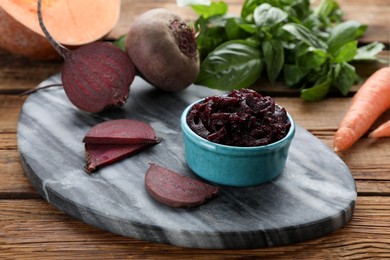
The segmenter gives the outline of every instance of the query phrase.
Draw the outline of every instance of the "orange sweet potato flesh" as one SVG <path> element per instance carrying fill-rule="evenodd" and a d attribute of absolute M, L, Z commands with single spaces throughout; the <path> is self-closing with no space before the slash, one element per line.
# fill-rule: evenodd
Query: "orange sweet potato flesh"
<path fill-rule="evenodd" d="M 95 41 L 100 39 L 113 29 L 119 19 L 120 9 L 120 0 L 79 0 L 75 1 L 59 0 L 44 0 L 42 8 L 43 18 L 48 29 L 54 38 L 60 43 L 67 46 L 78 46 Z M 0 2 L 0 47 L 12 53 L 35 59 L 43 60 L 52 59 L 58 56 L 54 50 L 46 40 L 38 22 L 37 13 L 37 0 L 5 0 Z"/>

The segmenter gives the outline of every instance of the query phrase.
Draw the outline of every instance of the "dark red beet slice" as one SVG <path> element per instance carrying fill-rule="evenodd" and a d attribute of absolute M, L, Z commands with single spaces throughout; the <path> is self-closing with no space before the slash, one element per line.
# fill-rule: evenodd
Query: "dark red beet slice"
<path fill-rule="evenodd" d="M 122 106 L 126 101 L 129 95 L 130 86 L 133 81 L 135 74 L 135 68 L 127 54 L 120 49 L 109 43 L 101 42 L 94 42 L 71 51 L 64 51 L 64 65 L 62 73 L 62 81 L 65 92 L 70 101 L 77 107 L 82 110 L 89 112 L 96 113 L 108 108 Z"/>
<path fill-rule="evenodd" d="M 219 190 L 218 187 L 207 184 L 183 175 L 155 164 L 151 164 L 145 176 L 145 187 L 149 194 L 155 199 L 161 203 L 171 207 L 179 208 L 186 207 L 188 208 L 200 205 L 217 195 Z"/>
<path fill-rule="evenodd" d="M 150 146 L 149 144 L 143 144 L 121 145 L 113 145 L 107 144 L 103 145 L 99 144 L 85 144 L 86 154 L 86 158 L 87 162 L 85 168 L 87 172 L 91 172 L 95 171 L 99 167 L 111 164 L 120 160 L 136 153 Z"/>
<path fill-rule="evenodd" d="M 88 133 L 84 136 L 83 142 L 87 143 L 100 144 L 145 144 L 149 143 L 150 144 L 157 143 L 158 141 L 155 135 L 153 128 L 149 125 L 143 122 L 138 121 L 129 119 L 118 119 L 108 121 L 98 124 L 90 129 Z"/>

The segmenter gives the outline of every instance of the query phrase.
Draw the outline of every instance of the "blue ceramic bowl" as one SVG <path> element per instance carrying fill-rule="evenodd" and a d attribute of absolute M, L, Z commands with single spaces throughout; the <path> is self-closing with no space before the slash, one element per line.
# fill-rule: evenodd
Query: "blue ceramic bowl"
<path fill-rule="evenodd" d="M 288 113 L 288 117 L 291 123 L 290 130 L 284 138 L 276 142 L 264 146 L 248 147 L 242 147 L 223 145 L 209 141 L 201 137 L 191 130 L 186 121 L 189 112 L 192 106 L 201 101 L 197 101 L 186 108 L 182 114 L 181 119 L 181 126 L 183 133 L 185 153 L 186 160 L 189 166 L 196 174 L 205 179 L 214 183 L 229 186 L 253 186 L 268 182 L 278 176 L 282 171 L 285 165 L 290 145 L 295 133 L 295 125 L 293 120 Z"/>

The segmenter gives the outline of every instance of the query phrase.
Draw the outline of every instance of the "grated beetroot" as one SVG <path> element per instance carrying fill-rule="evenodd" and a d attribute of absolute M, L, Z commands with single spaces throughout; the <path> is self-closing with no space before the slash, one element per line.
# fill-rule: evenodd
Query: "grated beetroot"
<path fill-rule="evenodd" d="M 225 96 L 214 96 L 208 97 L 201 102 L 193 106 L 187 117 L 187 123 L 192 130 L 201 137 L 213 142 L 233 146 L 248 147 L 266 145 L 277 141 L 285 137 L 289 130 L 291 125 L 284 108 L 276 104 L 274 100 L 268 96 L 263 96 L 255 91 L 248 89 L 243 89 L 239 90 L 234 90 Z"/>

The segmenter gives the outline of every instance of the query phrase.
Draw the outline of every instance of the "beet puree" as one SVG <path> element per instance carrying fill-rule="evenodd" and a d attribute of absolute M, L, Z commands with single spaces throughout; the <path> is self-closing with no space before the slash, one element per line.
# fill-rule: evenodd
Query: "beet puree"
<path fill-rule="evenodd" d="M 191 109 L 187 117 L 187 123 L 192 130 L 201 137 L 213 142 L 233 146 L 238 146 L 245 147 L 266 145 L 277 141 L 285 137 L 289 130 L 291 125 L 284 108 L 276 104 L 274 100 L 268 96 L 264 96 L 252 90 L 245 89 L 234 90 L 225 96 L 211 96 L 206 98 L 201 102 L 194 105 Z"/>

